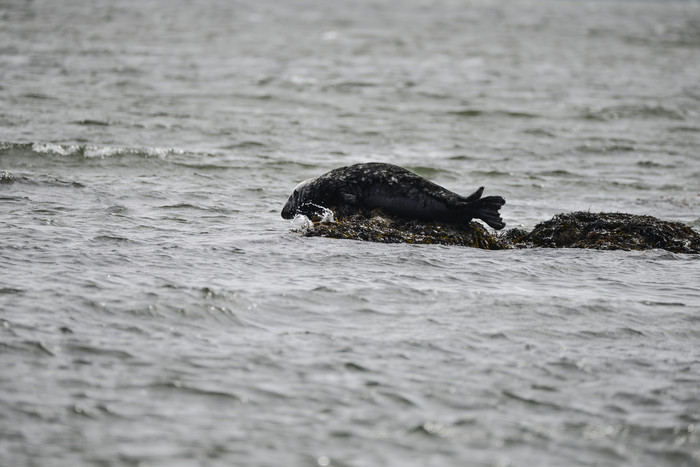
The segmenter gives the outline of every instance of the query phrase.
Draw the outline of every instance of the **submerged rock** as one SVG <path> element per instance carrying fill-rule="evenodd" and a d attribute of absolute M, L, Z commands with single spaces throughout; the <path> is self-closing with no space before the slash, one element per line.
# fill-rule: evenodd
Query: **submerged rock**
<path fill-rule="evenodd" d="M 497 249 L 542 247 L 551 248 L 586 248 L 606 250 L 643 250 L 657 248 L 679 253 L 700 253 L 700 235 L 689 227 L 681 223 L 665 221 L 653 217 L 619 213 L 605 213 L 576 212 L 559 214 L 547 221 L 539 224 L 530 232 L 520 229 L 510 229 L 498 235 L 493 235 L 477 222 L 461 225 L 434 223 L 427 224 L 419 221 L 376 216 L 370 218 L 359 216 L 345 217 L 332 222 L 311 222 L 303 230 L 305 236 L 315 236 L 389 243 L 411 243 L 457 245 L 493 250 Z"/>

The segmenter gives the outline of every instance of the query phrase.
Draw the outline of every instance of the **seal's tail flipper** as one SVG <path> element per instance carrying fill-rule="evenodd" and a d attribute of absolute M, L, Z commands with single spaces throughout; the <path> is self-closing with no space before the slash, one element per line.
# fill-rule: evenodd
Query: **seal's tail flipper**
<path fill-rule="evenodd" d="M 472 217 L 483 220 L 485 222 L 491 227 L 498 230 L 502 229 L 506 226 L 499 213 L 500 208 L 506 203 L 505 198 L 498 196 L 490 196 L 481 198 L 484 188 L 480 187 L 479 189 L 467 198 L 471 209 Z"/>
<path fill-rule="evenodd" d="M 480 198 L 481 198 L 481 196 L 484 191 L 484 187 L 480 186 L 475 192 L 468 196 L 467 195 L 467 199 L 464 201 L 475 201 Z"/>
<path fill-rule="evenodd" d="M 479 187 L 476 191 L 467 197 L 465 201 L 470 202 L 480 199 L 483 193 L 484 189 L 484 187 Z"/>

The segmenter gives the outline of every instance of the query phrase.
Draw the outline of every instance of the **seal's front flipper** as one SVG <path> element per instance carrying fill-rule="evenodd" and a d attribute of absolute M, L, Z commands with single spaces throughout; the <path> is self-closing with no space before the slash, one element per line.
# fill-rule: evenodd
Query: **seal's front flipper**
<path fill-rule="evenodd" d="M 351 206 L 354 206 L 358 204 L 358 199 L 356 195 L 349 193 L 345 192 L 340 195 L 345 203 Z"/>

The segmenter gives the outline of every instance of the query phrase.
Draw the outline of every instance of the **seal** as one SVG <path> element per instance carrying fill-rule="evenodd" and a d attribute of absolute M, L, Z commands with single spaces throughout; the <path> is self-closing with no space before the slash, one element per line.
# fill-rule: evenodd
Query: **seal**
<path fill-rule="evenodd" d="M 283 218 L 290 219 L 299 214 L 312 218 L 318 218 L 329 209 L 339 218 L 355 215 L 371 216 L 373 211 L 378 210 L 396 217 L 454 224 L 465 224 L 474 219 L 481 219 L 494 229 L 503 229 L 505 225 L 498 212 L 505 203 L 505 199 L 499 196 L 482 197 L 484 187 L 480 187 L 472 194 L 465 197 L 444 188 L 404 168 L 392 164 L 372 162 L 337 168 L 318 177 L 304 181 L 295 188 L 281 212 Z"/>

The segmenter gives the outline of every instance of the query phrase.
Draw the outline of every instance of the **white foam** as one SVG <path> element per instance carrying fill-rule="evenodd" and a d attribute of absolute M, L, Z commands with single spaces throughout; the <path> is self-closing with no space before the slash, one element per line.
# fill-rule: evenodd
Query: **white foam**
<path fill-rule="evenodd" d="M 72 155 L 77 153 L 81 150 L 81 146 L 77 145 L 62 145 L 51 143 L 34 143 L 32 146 L 32 150 L 36 152 L 43 153 L 53 153 L 58 154 L 63 156 Z"/>
<path fill-rule="evenodd" d="M 176 154 L 183 154 L 184 151 L 177 149 L 165 147 L 154 147 L 132 148 L 106 146 L 88 145 L 64 145 L 52 143 L 33 143 L 32 150 L 39 153 L 46 153 L 57 154 L 63 156 L 68 156 L 80 154 L 87 158 L 104 158 L 123 155 L 140 155 L 144 157 L 151 157 L 164 158 L 170 155 Z"/>
<path fill-rule="evenodd" d="M 313 228 L 313 222 L 306 216 L 302 214 L 297 214 L 291 221 L 291 231 L 304 233 Z"/>
<path fill-rule="evenodd" d="M 327 208 L 323 207 L 323 214 L 321 217 L 320 222 L 323 223 L 334 223 L 335 221 L 333 211 Z"/>

